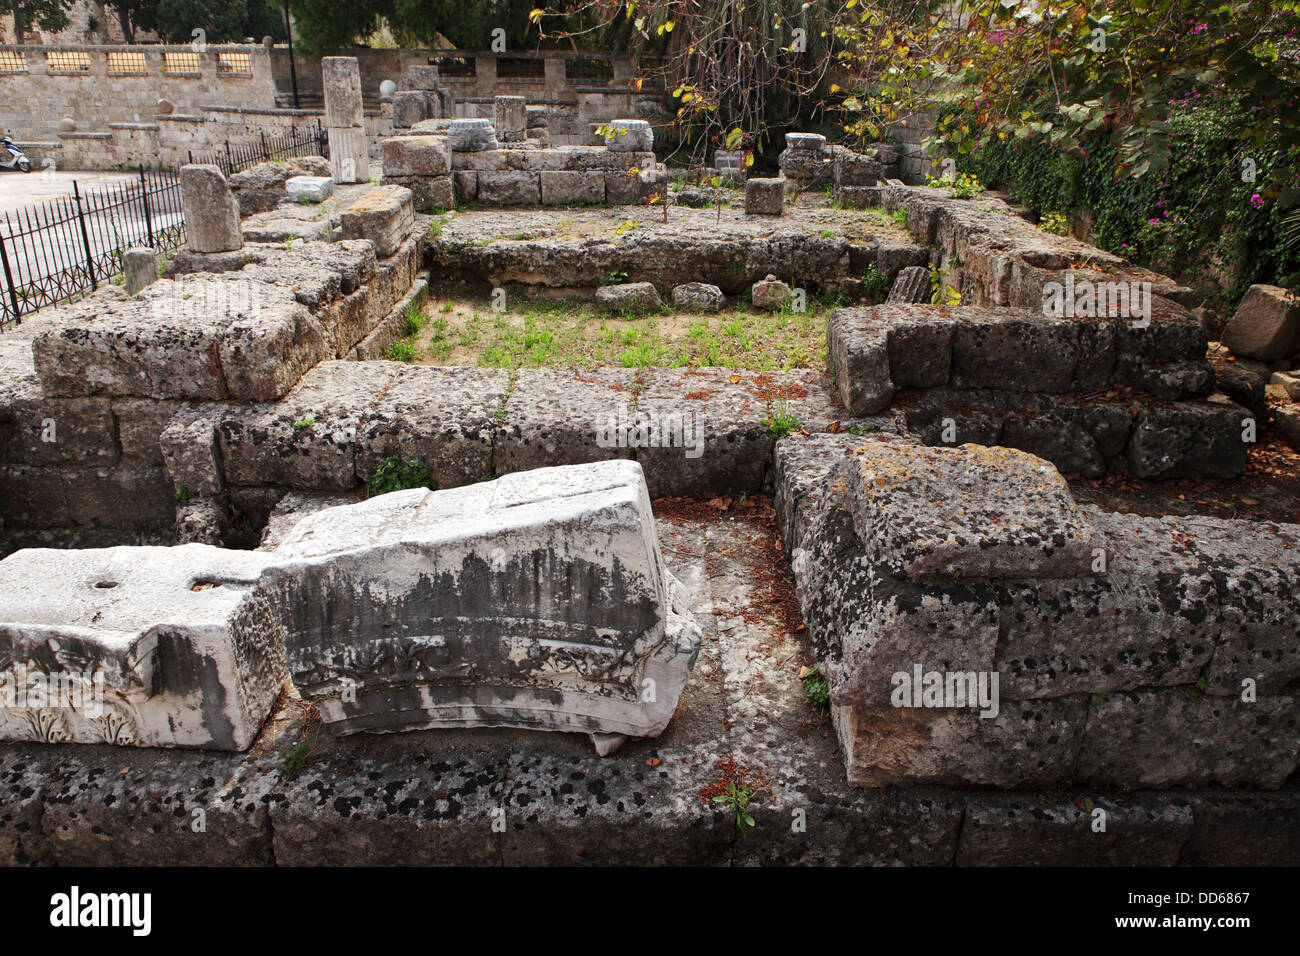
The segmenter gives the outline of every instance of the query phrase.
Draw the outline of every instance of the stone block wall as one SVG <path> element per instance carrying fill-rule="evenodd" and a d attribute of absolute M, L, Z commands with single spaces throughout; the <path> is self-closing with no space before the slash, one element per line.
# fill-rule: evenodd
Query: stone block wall
<path fill-rule="evenodd" d="M 118 287 L 106 287 L 71 306 L 42 311 L 0 341 L 7 373 L 0 391 L 0 513 L 12 547 L 53 534 L 59 540 L 119 542 L 137 536 L 213 540 L 232 520 L 224 476 L 212 470 L 218 449 L 210 425 L 206 442 L 200 422 L 221 418 L 222 411 L 281 399 L 314 367 L 333 358 L 354 358 L 399 326 L 409 303 L 424 292 L 420 272 L 428 219 L 417 215 L 388 255 L 377 257 L 371 238 L 296 245 L 249 244 L 234 252 L 202 254 L 182 249 L 168 262 L 169 275 L 130 298 Z"/>
<path fill-rule="evenodd" d="M 1144 518 L 1077 506 L 1056 470 L 1039 458 L 1001 447 L 928 448 L 903 441 L 875 442 L 841 435 L 778 444 L 778 514 L 793 554 L 800 601 L 818 664 L 829 681 L 832 712 L 850 781 L 866 787 L 936 785 L 1031 789 L 1074 783 L 1123 788 L 1224 785 L 1277 789 L 1300 765 L 1300 724 L 1295 699 L 1300 666 L 1295 627 L 1300 617 L 1300 526 L 1200 518 Z"/>

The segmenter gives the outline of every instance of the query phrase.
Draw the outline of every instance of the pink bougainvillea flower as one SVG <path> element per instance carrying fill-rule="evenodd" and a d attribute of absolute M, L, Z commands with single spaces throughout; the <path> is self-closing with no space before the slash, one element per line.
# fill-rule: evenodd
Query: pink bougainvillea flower
<path fill-rule="evenodd" d="M 1263 197 L 1258 193 L 1254 193 L 1250 198 L 1250 204 L 1256 208 L 1262 207 L 1265 203 Z"/>

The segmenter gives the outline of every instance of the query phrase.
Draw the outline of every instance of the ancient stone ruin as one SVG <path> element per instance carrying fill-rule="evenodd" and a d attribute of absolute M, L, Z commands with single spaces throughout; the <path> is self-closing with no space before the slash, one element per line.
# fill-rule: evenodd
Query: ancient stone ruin
<path fill-rule="evenodd" d="M 720 152 L 740 188 L 675 185 L 643 120 L 611 123 L 601 144 L 553 147 L 522 96 L 494 100 L 493 120 L 449 115 L 434 76 L 409 75 L 393 103 L 402 118 L 370 171 L 354 62 L 325 60 L 330 158 L 237 174 L 189 165 L 181 173 L 191 240 L 164 268 L 32 317 L 0 339 L 0 858 L 12 863 L 158 863 L 177 853 L 210 864 L 385 863 L 1236 863 L 1293 858 L 1300 758 L 1300 524 L 1104 508 L 1086 481 L 1233 478 L 1246 470 L 1259 412 L 1226 395 L 1190 290 L 1075 240 L 1040 232 L 997 197 L 963 200 L 888 178 L 882 158 L 792 133 L 776 176 L 750 176 Z M 577 366 L 403 361 L 395 347 L 465 302 L 507 302 L 490 320 L 508 328 L 516 305 L 572 295 L 611 338 L 642 316 L 711 315 L 738 302 L 756 322 L 797 322 L 809 294 L 841 297 L 824 319 L 825 357 L 770 370 L 663 360 Z M 1225 343 L 1247 355 L 1297 349 L 1273 303 L 1251 305 Z M 749 836 L 711 798 L 737 780 L 762 793 Z M 202 805 L 216 839 L 158 820 Z M 159 801 L 139 799 L 160 776 L 174 783 Z M 787 830 L 800 811 L 817 839 Z"/>

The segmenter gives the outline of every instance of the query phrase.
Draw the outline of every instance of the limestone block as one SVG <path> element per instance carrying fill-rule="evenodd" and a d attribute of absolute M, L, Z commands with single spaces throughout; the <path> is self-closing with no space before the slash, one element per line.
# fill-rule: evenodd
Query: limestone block
<path fill-rule="evenodd" d="M 527 127 L 526 100 L 524 96 L 512 96 L 496 95 L 494 99 L 494 125 L 499 140 L 503 142 L 520 142 L 524 140 Z"/>
<path fill-rule="evenodd" d="M 156 251 L 148 247 L 131 247 L 124 251 L 122 261 L 123 267 L 124 285 L 128 294 L 134 295 L 150 284 L 158 279 L 158 264 Z"/>
<path fill-rule="evenodd" d="M 393 127 L 400 129 L 409 129 L 417 123 L 431 117 L 430 98 L 427 92 L 418 90 L 406 90 L 393 93 Z"/>
<path fill-rule="evenodd" d="M 478 174 L 477 201 L 483 204 L 509 206 L 537 206 L 540 202 L 540 181 L 538 172 L 524 171 L 508 171 L 494 172 L 480 171 Z"/>
<path fill-rule="evenodd" d="M 1087 698 L 1066 697 L 1001 708 L 995 718 L 983 718 L 976 709 L 956 709 L 832 706 L 832 717 L 844 756 L 845 774 L 850 783 L 866 787 L 937 785 L 998 787 L 1004 789 L 1031 788 L 1071 781 L 1087 716 Z"/>
<path fill-rule="evenodd" d="M 751 301 L 755 308 L 771 311 L 775 311 L 787 306 L 793 301 L 793 291 L 788 284 L 769 274 L 764 279 L 754 283 L 751 290 Z"/>
<path fill-rule="evenodd" d="M 374 244 L 376 255 L 382 257 L 393 255 L 414 229 L 413 197 L 410 190 L 400 186 L 391 185 L 372 188 L 339 213 L 344 239 L 370 239 Z"/>
<path fill-rule="evenodd" d="M 385 139 L 381 142 L 384 178 L 424 176 L 437 177 L 450 175 L 450 150 L 446 136 L 400 136 Z"/>
<path fill-rule="evenodd" d="M 510 376 L 501 370 L 448 367 L 411 366 L 402 368 L 378 399 L 361 413 L 356 432 L 357 451 L 356 468 L 358 477 L 370 476 L 385 458 L 396 457 L 404 463 L 414 458 L 430 470 L 432 482 L 439 488 L 486 480 L 490 477 L 494 426 L 505 399 Z"/>
<path fill-rule="evenodd" d="M 1110 695 L 1091 708 L 1079 755 L 1078 778 L 1103 785 L 1113 783 L 1137 787 L 1162 787 L 1216 783 L 1230 785 L 1247 784 L 1276 790 L 1300 764 L 1300 719 L 1297 715 L 1297 699 L 1292 695 L 1262 696 L 1249 704 L 1236 696 L 1204 696 L 1193 686 L 1142 689 Z"/>
<path fill-rule="evenodd" d="M 221 406 L 197 406 L 184 408 L 176 414 L 161 432 L 159 439 L 163 459 L 179 495 L 205 497 L 214 497 L 225 491 L 217 429 L 223 410 Z"/>
<path fill-rule="evenodd" d="M 699 282 L 689 282 L 673 287 L 672 294 L 674 304 L 683 309 L 698 312 L 718 312 L 725 303 L 725 298 L 721 290 L 715 285 Z"/>
<path fill-rule="evenodd" d="M 1237 355 L 1269 362 L 1283 359 L 1300 351 L 1300 305 L 1291 299 L 1289 291 L 1279 286 L 1257 284 L 1250 287 L 1222 333 L 1222 343 Z"/>
<path fill-rule="evenodd" d="M 863 208 L 876 207 L 882 204 L 881 192 L 879 187 L 869 186 L 856 186 L 836 185 L 833 191 L 833 200 L 842 207 L 849 208 Z"/>
<path fill-rule="evenodd" d="M 189 164 L 181 167 L 181 185 L 182 203 L 186 224 L 187 246 L 194 251 L 202 253 L 235 251 L 241 248 L 240 210 L 219 168 L 214 165 Z"/>
<path fill-rule="evenodd" d="M 334 180 L 327 176 L 310 176 L 304 175 L 289 178 L 284 184 L 290 200 L 296 202 L 322 203 L 334 193 Z"/>
<path fill-rule="evenodd" d="M 562 170 L 544 170 L 539 173 L 540 181 L 541 201 L 542 205 L 563 205 L 589 203 L 600 204 L 605 203 L 605 178 L 604 173 Z"/>
<path fill-rule="evenodd" d="M 358 60 L 354 57 L 323 57 L 321 63 L 326 125 L 329 139 L 331 174 L 337 183 L 357 183 L 369 180 L 369 152 L 363 110 L 361 81 Z"/>
<path fill-rule="evenodd" d="M 745 194 L 745 215 L 767 215 L 780 216 L 783 210 L 785 182 L 783 178 L 769 179 L 751 178 L 746 181 Z"/>
<path fill-rule="evenodd" d="M 960 388 L 1004 388 L 1057 393 L 1071 391 L 1078 359 L 1078 323 L 1015 309 L 982 308 L 976 316 L 968 308 L 962 311 L 963 321 L 957 322 L 953 335 L 952 384 Z"/>
<path fill-rule="evenodd" d="M 626 170 L 616 169 L 605 169 L 605 187 L 607 200 L 610 205 L 630 205 L 643 203 L 653 196 L 665 197 L 667 193 L 668 183 L 666 167 L 661 164 L 646 167 L 634 166 Z M 608 155 L 623 156 L 632 154 L 611 153 Z"/>
<path fill-rule="evenodd" d="M 1247 419 L 1253 418 L 1252 413 L 1222 396 L 1211 396 L 1207 401 L 1182 401 L 1145 407 L 1138 414 L 1128 446 L 1127 455 L 1129 469 L 1138 478 L 1175 477 L 1199 474 L 1228 476 L 1240 473 L 1245 466 L 1246 446 L 1242 439 Z"/>
<path fill-rule="evenodd" d="M 871 321 L 871 316 L 862 314 L 867 310 L 840 309 L 833 313 L 827 324 L 828 345 L 827 349 L 828 363 L 833 370 L 840 400 L 851 415 L 857 416 L 873 414 L 885 408 L 893 398 L 895 390 L 891 376 L 888 328 L 884 324 Z"/>
<path fill-rule="evenodd" d="M 380 184 L 400 186 L 411 190 L 413 208 L 420 213 L 430 213 L 447 210 L 457 205 L 451 175 L 427 177 L 423 176 L 390 176 L 386 171 Z"/>
<path fill-rule="evenodd" d="M 875 187 L 881 178 L 881 163 L 877 160 L 845 148 L 836 148 L 834 152 L 833 167 L 834 182 L 837 186 L 862 187 Z"/>
<path fill-rule="evenodd" d="M 288 534 L 263 581 L 273 604 L 287 620 L 286 651 L 295 684 L 320 710 L 324 723 L 334 734 L 482 725 L 656 737 L 667 724 L 699 650 L 700 633 L 685 608 L 685 595 L 662 563 L 641 468 L 630 461 L 537 469 L 460 489 L 432 492 L 414 488 L 308 516 Z"/>
<path fill-rule="evenodd" d="M 7 663 L 0 682 L 6 693 L 0 712 L 0 739 L 243 750 L 252 743 L 286 676 L 281 629 L 255 585 L 271 557 L 251 552 L 228 552 L 201 545 L 77 550 L 24 550 L 0 561 L 0 652 Z M 38 686 L 51 693 L 52 701 L 13 695 Z"/>
<path fill-rule="evenodd" d="M 413 65 L 406 68 L 405 81 L 406 88 L 414 90 L 436 91 L 440 84 L 439 68 L 435 65 Z"/>
<path fill-rule="evenodd" d="M 287 165 L 270 162 L 264 162 L 234 173 L 229 180 L 230 189 L 238 204 L 240 216 L 245 217 L 275 209 L 287 198 L 286 182 L 295 175 L 296 170 Z"/>
<path fill-rule="evenodd" d="M 917 580 L 949 580 L 953 577 L 1000 579 L 1071 577 L 1090 574 L 1098 535 L 1079 510 L 1059 473 L 1049 463 L 1018 450 L 970 445 L 946 448 L 887 444 L 874 446 L 857 457 L 844 476 L 853 522 L 872 557 L 896 576 Z"/>
<path fill-rule="evenodd" d="M 599 287 L 596 293 L 596 311 L 626 314 L 654 312 L 659 310 L 662 305 L 659 295 L 653 284 L 647 281 Z"/>
<path fill-rule="evenodd" d="M 494 442 L 494 460 L 499 474 L 559 464 L 578 464 L 633 456 L 627 444 L 619 445 L 609 426 L 632 403 L 634 395 L 634 373 L 628 369 L 596 369 L 577 373 L 540 369 L 520 369 L 506 408 L 502 427 L 497 431 Z"/>

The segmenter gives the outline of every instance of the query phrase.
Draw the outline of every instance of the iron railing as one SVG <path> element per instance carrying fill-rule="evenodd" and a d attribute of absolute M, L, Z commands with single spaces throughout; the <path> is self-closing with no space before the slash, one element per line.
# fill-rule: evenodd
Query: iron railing
<path fill-rule="evenodd" d="M 43 307 L 69 302 L 121 273 L 122 254 L 128 247 L 145 245 L 166 253 L 182 246 L 186 239 L 178 170 L 147 171 L 141 166 L 136 180 L 83 191 L 74 180 L 72 195 L 0 215 L 0 331 Z M 326 135 L 318 120 L 316 126 L 291 131 L 282 136 L 265 136 L 246 144 L 225 143 L 224 148 L 208 154 L 189 153 L 189 161 L 217 165 L 226 177 L 261 162 L 315 154 L 327 155 Z"/>
<path fill-rule="evenodd" d="M 122 253 L 128 247 L 144 245 L 166 252 L 180 247 L 186 241 L 178 172 L 172 171 L 147 171 L 141 166 L 136 180 L 83 191 L 74 180 L 72 195 L 0 215 L 0 328 L 21 321 L 22 316 L 47 306 L 65 303 L 120 274 Z"/>

